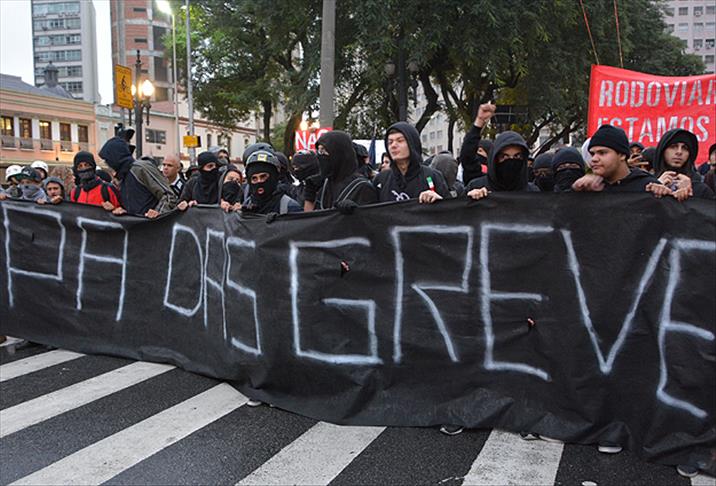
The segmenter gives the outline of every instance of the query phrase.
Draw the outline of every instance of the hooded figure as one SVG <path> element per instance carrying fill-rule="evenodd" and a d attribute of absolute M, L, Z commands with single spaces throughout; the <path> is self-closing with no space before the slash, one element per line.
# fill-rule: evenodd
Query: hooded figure
<path fill-rule="evenodd" d="M 380 172 L 373 180 L 373 184 L 378 192 L 378 198 L 380 202 L 406 200 L 419 197 L 420 193 L 430 190 L 434 191 L 444 198 L 450 197 L 450 191 L 441 173 L 422 164 L 422 147 L 418 131 L 411 125 L 406 122 L 396 122 L 386 132 L 384 143 L 389 149 L 389 138 L 391 134 L 399 133 L 403 135 L 409 149 L 409 163 L 404 175 L 389 150 L 389 156 L 391 160 L 391 169 Z"/>
<path fill-rule="evenodd" d="M 106 202 L 111 203 L 114 208 L 121 207 L 119 195 L 109 186 L 111 185 L 104 181 L 97 175 L 96 163 L 92 152 L 81 151 L 74 155 L 72 170 L 75 178 L 75 187 L 71 194 L 70 200 L 77 203 L 101 206 Z"/>
<path fill-rule="evenodd" d="M 471 181 L 467 188 L 468 191 L 485 187 L 491 191 L 519 191 L 540 192 L 539 188 L 528 181 L 528 173 L 527 160 L 529 149 L 523 137 L 514 131 L 507 131 L 500 134 L 496 139 L 488 156 L 488 171 L 487 175 Z M 504 150 L 511 146 L 520 148 L 520 155 L 515 158 L 508 158 L 501 162 L 497 162 Z"/>
<path fill-rule="evenodd" d="M 229 164 L 221 177 L 220 183 L 221 189 L 221 199 L 228 202 L 230 204 L 243 203 L 244 190 L 242 186 L 243 176 L 240 170 L 236 166 Z M 234 175 L 238 175 L 235 178 Z"/>
<path fill-rule="evenodd" d="M 316 197 L 316 209 L 330 209 L 343 201 L 350 200 L 359 205 L 371 204 L 377 201 L 377 196 L 373 187 L 369 180 L 357 172 L 358 164 L 351 137 L 347 133 L 337 130 L 324 133 L 316 142 L 319 171 L 323 179 L 323 184 Z"/>
<path fill-rule="evenodd" d="M 465 189 L 462 183 L 457 180 L 458 164 L 457 160 L 449 153 L 441 153 L 434 156 L 430 165 L 430 167 L 440 172 L 444 177 L 452 197 L 459 197 L 465 194 Z"/>
<path fill-rule="evenodd" d="M 64 182 L 59 177 L 50 177 L 46 178 L 43 182 L 43 187 L 49 199 L 51 199 L 55 196 L 59 196 L 62 200 L 66 200 L 66 194 Z"/>
<path fill-rule="evenodd" d="M 318 159 L 315 152 L 307 150 L 301 150 L 293 155 L 290 166 L 292 176 L 300 182 L 296 187 L 296 200 L 299 204 L 303 205 L 305 198 L 306 182 L 308 178 L 319 174 Z"/>
<path fill-rule="evenodd" d="M 199 204 L 205 204 L 210 205 L 219 204 L 220 188 L 220 180 L 219 161 L 216 154 L 209 151 L 204 151 L 197 158 L 199 169 L 197 177 L 193 177 L 187 181 L 182 191 L 180 201 L 195 201 Z"/>
<path fill-rule="evenodd" d="M 662 137 L 657 147 L 655 157 L 655 176 L 660 177 L 665 171 L 672 171 L 686 176 L 691 179 L 693 192 L 694 197 L 713 199 L 714 195 L 713 191 L 704 183 L 702 177 L 695 168 L 695 163 L 698 153 L 698 140 L 695 134 L 689 131 L 682 129 L 674 129 L 666 132 Z M 674 161 L 668 162 L 665 151 L 671 146 L 678 144 L 682 143 L 688 147 L 688 153 L 683 153 L 679 154 L 682 163 L 679 167 Z"/>
<path fill-rule="evenodd" d="M 552 168 L 554 183 L 554 192 L 571 192 L 575 181 L 585 175 L 586 165 L 582 157 L 581 151 L 575 148 L 569 147 L 565 147 L 559 149 L 552 158 Z"/>
<path fill-rule="evenodd" d="M 534 184 L 543 192 L 553 192 L 555 183 L 554 178 L 554 174 L 552 168 L 553 154 L 548 152 L 539 155 L 536 157 L 532 166 L 532 171 L 534 175 Z"/>
<path fill-rule="evenodd" d="M 246 172 L 249 190 L 248 195 L 242 207 L 242 211 L 251 213 L 262 214 L 276 213 L 283 214 L 290 212 L 299 212 L 303 210 L 295 200 L 286 195 L 284 191 L 279 188 L 279 169 L 280 163 L 273 153 L 263 150 L 253 151 L 246 161 Z"/>
<path fill-rule="evenodd" d="M 484 175 L 483 166 L 487 164 L 487 157 L 492 147 L 492 141 L 485 139 L 481 139 L 481 129 L 473 124 L 470 129 L 466 134 L 461 147 L 458 160 L 462 169 L 462 181 L 466 187 L 471 181 Z"/>
<path fill-rule="evenodd" d="M 353 142 L 352 146 L 353 145 L 356 156 L 358 167 L 357 172 L 370 180 L 373 178 L 374 173 L 370 164 L 368 151 L 363 145 Z"/>
<path fill-rule="evenodd" d="M 133 158 L 129 144 L 123 139 L 116 136 L 106 142 L 100 150 L 99 154 L 115 172 L 115 177 L 119 182 L 122 205 L 129 214 L 152 217 L 157 217 L 150 210 L 160 214 L 166 213 L 173 210 L 177 203 L 177 198 L 160 170 L 150 162 L 141 160 L 137 161 Z"/>
<path fill-rule="evenodd" d="M 285 154 L 279 151 L 275 151 L 274 154 L 278 160 L 279 164 L 279 189 L 283 190 L 288 196 L 295 200 L 296 200 L 296 187 L 293 183 L 289 168 L 289 161 Z"/>
<path fill-rule="evenodd" d="M 654 169 L 654 160 L 656 152 L 656 147 L 648 147 L 643 150 L 641 154 L 642 156 L 642 160 L 648 164 L 642 169 L 648 172 L 653 173 Z"/>

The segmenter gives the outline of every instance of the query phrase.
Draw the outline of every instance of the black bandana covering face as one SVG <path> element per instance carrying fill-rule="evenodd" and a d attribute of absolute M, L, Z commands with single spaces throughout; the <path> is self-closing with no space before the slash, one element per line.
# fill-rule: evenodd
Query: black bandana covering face
<path fill-rule="evenodd" d="M 241 186 L 238 181 L 228 181 L 223 184 L 221 198 L 231 204 L 234 204 L 239 201 L 241 192 Z"/>

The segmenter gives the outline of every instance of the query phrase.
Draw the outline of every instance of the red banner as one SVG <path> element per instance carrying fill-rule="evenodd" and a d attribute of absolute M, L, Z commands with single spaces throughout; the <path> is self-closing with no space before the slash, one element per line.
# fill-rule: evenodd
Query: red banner
<path fill-rule="evenodd" d="M 315 143 L 320 136 L 327 132 L 332 131 L 332 127 L 324 127 L 319 129 L 301 130 L 295 132 L 295 151 L 304 150 L 315 150 Z"/>
<path fill-rule="evenodd" d="M 716 74 L 682 77 L 669 77 L 657 76 L 601 65 L 593 65 L 591 71 L 587 133 L 590 137 L 601 125 L 606 123 L 623 128 L 631 142 L 640 142 L 646 147 L 657 145 L 662 135 L 667 131 L 674 128 L 682 128 L 693 132 L 699 140 L 699 151 L 696 161 L 698 166 L 708 159 L 708 147 L 716 141 Z"/>

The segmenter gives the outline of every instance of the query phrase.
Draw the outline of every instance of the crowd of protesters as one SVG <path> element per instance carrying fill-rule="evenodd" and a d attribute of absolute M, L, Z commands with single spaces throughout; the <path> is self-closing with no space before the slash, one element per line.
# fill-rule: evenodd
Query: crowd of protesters
<path fill-rule="evenodd" d="M 222 211 L 269 215 L 337 208 L 341 213 L 350 213 L 361 205 L 415 199 L 424 204 L 431 204 L 443 199 L 465 197 L 480 200 L 495 192 L 647 192 L 658 198 L 672 197 L 679 201 L 695 198 L 715 199 L 716 143 L 710 147 L 706 162 L 697 167 L 698 140 L 695 134 L 685 129 L 674 129 L 665 133 L 656 147 L 646 148 L 638 142 L 630 142 L 622 128 L 603 124 L 581 148 L 566 147 L 531 158 L 529 145 L 520 134 L 510 131 L 502 132 L 493 140 L 482 138 L 482 131 L 495 113 L 495 106 L 488 103 L 480 106 L 473 124 L 466 135 L 457 159 L 449 152 L 442 152 L 425 160 L 418 130 L 406 122 L 394 123 L 385 133 L 386 151 L 378 167 L 371 166 L 366 148 L 353 142 L 350 135 L 342 131 L 325 132 L 316 142 L 316 151 L 298 151 L 290 159 L 267 143 L 255 143 L 246 149 L 238 163 L 232 164 L 225 149 L 199 153 L 196 164 L 183 173 L 179 156 L 166 156 L 160 167 L 150 159 L 135 160 L 129 134 L 121 133 L 106 142 L 98 153 L 113 174 L 98 169 L 94 154 L 83 151 L 76 154 L 73 161 L 74 188 L 66 190 L 62 180 L 48 176 L 48 165 L 39 161 L 27 167 L 9 166 L 6 172 L 8 187 L 0 193 L 0 200 L 9 198 L 56 205 L 67 200 L 78 203 L 96 205 L 116 215 L 128 214 L 153 218 L 174 211 L 189 211 L 197 205 L 220 207 Z M 599 452 L 616 453 L 622 450 L 619 443 L 599 443 Z M 451 436 L 460 433 L 462 427 L 443 425 L 440 431 Z M 678 471 L 684 475 L 695 475 L 695 467 L 683 464 Z M 521 434 L 524 439 L 541 439 L 537 434 L 527 431 Z"/>

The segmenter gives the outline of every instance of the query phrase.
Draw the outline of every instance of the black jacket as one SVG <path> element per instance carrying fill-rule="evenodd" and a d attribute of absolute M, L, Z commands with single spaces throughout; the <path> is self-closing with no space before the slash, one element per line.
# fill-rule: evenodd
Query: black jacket
<path fill-rule="evenodd" d="M 195 200 L 200 204 L 207 204 L 211 205 L 220 203 L 221 185 L 222 177 L 217 177 L 217 180 L 210 184 L 210 187 L 206 187 L 202 182 L 202 176 L 201 171 L 198 175 L 188 180 L 185 184 L 180 197 L 180 201 L 190 201 Z"/>
<path fill-rule="evenodd" d="M 463 166 L 463 173 L 462 178 L 464 185 L 468 185 L 474 179 L 483 176 L 482 166 L 477 156 L 477 151 L 479 147 L 481 138 L 481 129 L 473 124 L 470 129 L 466 134 L 461 147 L 458 162 Z"/>
<path fill-rule="evenodd" d="M 529 149 L 523 137 L 515 132 L 511 131 L 507 131 L 500 134 L 496 139 L 488 155 L 488 174 L 473 180 L 469 183 L 466 189 L 468 191 L 479 188 L 485 187 L 492 191 L 517 191 L 540 192 L 539 188 L 528 181 L 528 176 L 527 157 Z M 511 145 L 522 147 L 524 158 L 524 164 L 521 166 L 518 180 L 516 186 L 508 186 L 505 181 L 501 180 L 496 169 L 497 164 L 496 159 L 500 151 Z"/>
<path fill-rule="evenodd" d="M 350 200 L 359 205 L 371 204 L 377 202 L 377 194 L 370 181 L 358 172 L 358 165 L 352 140 L 347 133 L 340 131 L 333 131 L 323 134 L 316 142 L 316 146 L 322 145 L 329 153 L 331 172 L 329 176 L 325 179 L 316 199 L 316 209 L 329 209 L 334 207 L 341 201 Z"/>
<path fill-rule="evenodd" d="M 612 184 L 608 183 L 605 179 L 604 184 L 604 192 L 644 192 L 648 183 L 655 183 L 660 184 L 659 180 L 653 175 L 643 170 L 635 168 L 632 168 L 626 177 Z"/>
<path fill-rule="evenodd" d="M 695 134 L 689 131 L 682 129 L 673 129 L 666 132 L 662 137 L 657 147 L 654 161 L 655 169 L 655 173 L 658 177 L 666 171 L 672 171 L 686 175 L 691 178 L 694 197 L 710 199 L 714 199 L 714 193 L 703 181 L 703 176 L 695 169 L 695 163 L 698 153 L 698 140 Z M 681 140 L 686 140 L 686 143 L 689 147 L 689 157 L 686 163 L 682 167 L 677 169 L 666 164 L 664 157 L 665 150 L 673 143 L 672 141 L 677 137 Z"/>
<path fill-rule="evenodd" d="M 406 200 L 418 197 L 420 193 L 430 189 L 428 178 L 432 180 L 436 192 L 444 198 L 450 198 L 450 191 L 441 173 L 422 164 L 422 148 L 419 134 L 413 126 L 405 122 L 398 122 L 390 127 L 386 133 L 385 143 L 388 147 L 388 133 L 397 130 L 405 136 L 410 149 L 410 161 L 408 169 L 404 176 L 393 161 L 391 161 L 391 169 L 379 173 L 373 180 L 373 185 L 378 192 L 378 198 L 381 202 Z"/>

